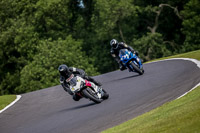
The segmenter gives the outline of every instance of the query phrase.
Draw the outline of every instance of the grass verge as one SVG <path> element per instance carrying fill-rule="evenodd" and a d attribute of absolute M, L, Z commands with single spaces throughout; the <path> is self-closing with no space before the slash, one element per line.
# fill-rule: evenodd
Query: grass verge
<path fill-rule="evenodd" d="M 174 133 L 178 132 L 183 133 L 195 133 L 200 132 L 200 86 L 194 90 L 183 97 L 167 103 L 153 110 L 135 118 L 119 125 L 115 127 L 103 131 L 103 133 Z M 200 60 L 200 50 L 195 51 L 186 53 L 159 59 L 160 60 L 171 58 L 191 58 L 195 59 Z"/>
<path fill-rule="evenodd" d="M 3 95 L 5 96 L 0 96 L 0 110 L 1 110 L 5 107 L 16 99 L 16 95 Z"/>
<path fill-rule="evenodd" d="M 118 126 L 109 129 L 103 132 L 104 133 L 159 133 L 163 132 L 168 133 L 178 133 L 176 132 L 185 133 L 195 133 L 200 132 L 200 87 L 197 87 L 196 89 L 185 96 L 181 98 L 165 104 L 153 110 L 126 122 Z"/>
<path fill-rule="evenodd" d="M 195 50 L 197 51 L 194 51 L 182 54 L 175 55 L 173 56 L 165 57 L 158 59 L 153 60 L 151 61 L 162 60 L 172 58 L 191 58 L 195 59 L 200 60 L 200 50 Z M 151 62 L 150 60 L 149 62 Z"/>

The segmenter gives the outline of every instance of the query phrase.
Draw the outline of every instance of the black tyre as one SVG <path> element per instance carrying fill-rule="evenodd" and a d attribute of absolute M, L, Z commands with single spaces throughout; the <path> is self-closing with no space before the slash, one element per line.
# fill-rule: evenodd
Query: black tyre
<path fill-rule="evenodd" d="M 139 73 L 141 76 L 144 72 L 143 68 L 142 70 L 137 67 L 139 66 L 137 66 L 132 62 L 131 61 L 131 65 L 135 71 Z"/>
<path fill-rule="evenodd" d="M 105 100 L 109 98 L 109 94 L 103 89 L 102 89 L 104 93 L 104 95 L 102 97 L 103 100 Z"/>
<path fill-rule="evenodd" d="M 99 99 L 97 95 L 92 89 L 88 87 L 89 88 L 87 88 L 83 90 L 82 89 L 82 93 L 86 96 L 84 97 L 88 98 L 96 103 L 101 103 L 102 99 Z"/>

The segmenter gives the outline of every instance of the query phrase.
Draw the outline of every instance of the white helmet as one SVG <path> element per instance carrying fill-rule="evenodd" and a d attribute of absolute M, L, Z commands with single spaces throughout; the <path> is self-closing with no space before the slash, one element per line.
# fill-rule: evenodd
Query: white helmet
<path fill-rule="evenodd" d="M 111 47 L 116 48 L 117 48 L 118 44 L 118 41 L 116 39 L 112 39 L 110 42 Z"/>

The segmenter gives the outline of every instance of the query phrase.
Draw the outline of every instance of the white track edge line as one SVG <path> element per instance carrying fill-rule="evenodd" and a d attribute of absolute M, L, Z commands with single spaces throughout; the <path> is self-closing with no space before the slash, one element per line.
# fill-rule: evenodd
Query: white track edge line
<path fill-rule="evenodd" d="M 186 60 L 194 62 L 200 69 L 200 61 L 195 59 L 189 58 L 169 58 L 171 59 L 166 59 L 157 61 L 153 61 L 146 64 L 152 63 L 164 61 L 169 60 Z"/>
<path fill-rule="evenodd" d="M 200 61 L 196 60 L 197 59 L 187 58 L 169 58 L 171 59 L 166 59 L 158 61 L 148 62 L 151 63 L 163 61 L 170 60 L 187 60 L 195 63 L 197 66 L 198 67 L 200 68 Z M 198 84 L 188 91 L 186 92 L 182 95 L 175 99 L 178 99 L 184 96 L 199 86 L 200 86 L 200 81 Z M 148 64 L 148 63 L 147 62 L 147 64 Z"/>
<path fill-rule="evenodd" d="M 0 114 L 1 113 L 13 105 L 19 100 L 21 99 L 19 98 L 23 97 L 21 95 L 17 95 L 15 100 L 4 108 L 5 109 L 0 110 Z"/>
<path fill-rule="evenodd" d="M 200 83 L 197 84 L 197 85 L 193 87 L 193 88 L 182 95 L 177 98 L 178 99 L 184 96 L 199 86 L 200 86 Z"/>

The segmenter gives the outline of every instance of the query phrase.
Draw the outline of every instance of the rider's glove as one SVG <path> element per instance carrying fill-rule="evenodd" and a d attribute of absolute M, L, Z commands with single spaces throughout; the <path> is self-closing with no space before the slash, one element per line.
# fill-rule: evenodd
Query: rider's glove
<path fill-rule="evenodd" d="M 139 51 L 134 51 L 134 53 L 137 57 L 139 55 L 138 52 Z"/>

